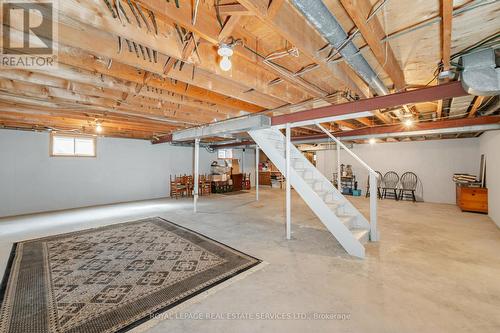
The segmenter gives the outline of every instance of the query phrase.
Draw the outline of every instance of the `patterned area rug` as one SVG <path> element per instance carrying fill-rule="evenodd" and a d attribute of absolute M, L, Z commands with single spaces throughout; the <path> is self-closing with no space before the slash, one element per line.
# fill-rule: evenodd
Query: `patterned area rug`
<path fill-rule="evenodd" d="M 162 312 L 258 264 L 259 260 L 185 228 L 159 218 L 151 218 L 143 220 L 17 243 L 14 247 L 11 263 L 6 273 L 0 296 L 3 300 L 0 311 L 0 333 L 87 332 L 124 332 L 151 318 L 155 314 Z"/>

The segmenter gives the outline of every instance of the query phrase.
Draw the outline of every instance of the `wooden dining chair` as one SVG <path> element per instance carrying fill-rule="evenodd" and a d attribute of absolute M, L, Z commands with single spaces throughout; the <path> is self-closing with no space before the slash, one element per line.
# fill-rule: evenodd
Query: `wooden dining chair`
<path fill-rule="evenodd" d="M 170 177 L 170 196 L 177 199 L 180 197 L 184 196 L 186 191 L 186 187 L 182 182 L 182 178 L 175 175 L 174 175 L 173 180 L 171 175 Z"/>
<path fill-rule="evenodd" d="M 398 199 L 398 195 L 397 191 L 399 182 L 399 177 L 397 173 L 393 171 L 390 171 L 385 174 L 383 178 L 382 193 L 383 198 L 387 198 L 387 196 L 392 197 L 397 201 Z"/>
<path fill-rule="evenodd" d="M 194 176 L 192 175 L 188 175 L 187 178 L 188 180 L 189 192 L 188 192 L 190 197 L 194 196 Z"/>
<path fill-rule="evenodd" d="M 210 195 L 211 193 L 211 183 L 207 175 L 200 175 L 199 193 L 201 196 Z"/>
<path fill-rule="evenodd" d="M 413 202 L 417 202 L 416 201 L 415 191 L 417 186 L 418 180 L 418 178 L 416 174 L 412 172 L 406 172 L 401 176 L 400 183 L 401 187 L 399 191 L 399 200 L 409 199 L 413 201 Z"/>

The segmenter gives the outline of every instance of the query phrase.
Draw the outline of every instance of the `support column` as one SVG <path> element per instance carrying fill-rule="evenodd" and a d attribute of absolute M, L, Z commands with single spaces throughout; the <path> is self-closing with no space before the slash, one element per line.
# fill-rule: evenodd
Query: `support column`
<path fill-rule="evenodd" d="M 286 239 L 291 240 L 291 130 L 290 125 L 288 122 L 286 125 L 286 185 Z"/>
<path fill-rule="evenodd" d="M 245 153 L 246 149 L 244 147 L 242 150 L 241 169 L 241 173 L 245 173 Z"/>
<path fill-rule="evenodd" d="M 377 207 L 378 201 L 377 203 L 378 197 L 378 175 L 374 172 L 370 172 L 369 176 L 370 178 L 370 241 L 374 242 L 379 240 L 379 235 L 377 227 Z"/>
<path fill-rule="evenodd" d="M 256 157 L 255 181 L 256 195 L 256 201 L 259 201 L 259 176 L 260 150 L 257 143 L 256 142 L 256 147 L 255 151 Z"/>
<path fill-rule="evenodd" d="M 199 189 L 199 149 L 200 139 L 195 139 L 194 156 L 194 191 L 193 195 L 194 199 L 194 211 L 196 214 L 197 210 L 197 205 Z"/>
<path fill-rule="evenodd" d="M 337 181 L 338 189 L 341 193 L 342 192 L 341 183 L 341 169 L 340 156 L 341 148 L 339 144 L 338 143 L 336 144 L 337 148 Z"/>

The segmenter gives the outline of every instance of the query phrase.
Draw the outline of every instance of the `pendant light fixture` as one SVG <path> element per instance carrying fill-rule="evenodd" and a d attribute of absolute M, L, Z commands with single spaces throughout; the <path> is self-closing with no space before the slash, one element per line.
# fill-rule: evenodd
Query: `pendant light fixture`
<path fill-rule="evenodd" d="M 218 54 L 221 58 L 219 65 L 222 71 L 230 71 L 232 67 L 232 63 L 230 58 L 233 54 L 234 53 L 233 49 L 233 45 L 230 45 L 223 43 L 219 44 Z"/>

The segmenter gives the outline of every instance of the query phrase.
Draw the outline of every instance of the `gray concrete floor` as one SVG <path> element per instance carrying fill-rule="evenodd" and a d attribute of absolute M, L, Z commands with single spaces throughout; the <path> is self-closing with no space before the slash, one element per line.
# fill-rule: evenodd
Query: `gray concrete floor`
<path fill-rule="evenodd" d="M 261 191 L 261 201 L 255 202 L 253 193 L 234 195 L 217 195 L 201 198 L 198 215 L 192 212 L 191 202 L 187 200 L 157 200 L 0 219 L 0 268 L 3 272 L 11 243 L 16 241 L 125 221 L 145 216 L 160 216 L 190 228 L 261 259 L 269 264 L 261 269 L 212 294 L 185 307 L 172 319 L 162 321 L 147 331 L 151 333 L 170 332 L 334 332 L 500 332 L 500 231 L 487 216 L 461 212 L 454 205 L 385 201 L 380 201 L 379 222 L 381 242 L 367 244 L 367 257 L 363 260 L 348 257 L 299 197 L 293 194 L 293 240 L 284 240 L 284 191 L 267 189 Z M 272 316 L 295 315 L 299 320 L 200 320 L 182 318 L 208 315 L 226 318 L 230 316 Z M 343 319 L 302 320 L 304 313 L 312 318 L 316 314 L 349 314 Z M 364 198 L 351 198 L 352 202 L 367 215 L 370 203 Z"/>

